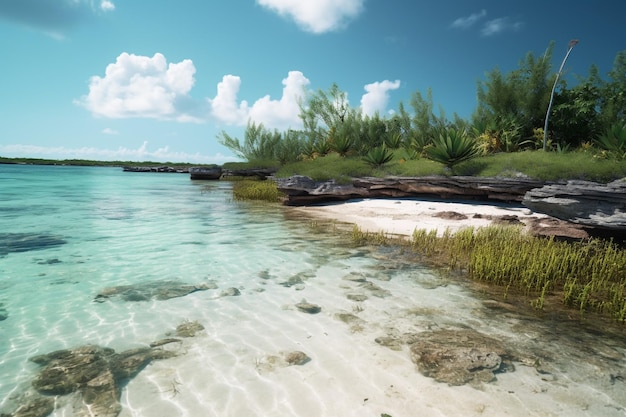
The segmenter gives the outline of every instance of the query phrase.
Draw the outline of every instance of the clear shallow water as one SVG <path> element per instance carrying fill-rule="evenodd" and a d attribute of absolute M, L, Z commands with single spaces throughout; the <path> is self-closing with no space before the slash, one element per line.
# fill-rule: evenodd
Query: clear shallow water
<path fill-rule="evenodd" d="M 464 288 L 444 281 L 418 265 L 403 264 L 396 254 L 344 247 L 336 237 L 311 234 L 306 222 L 287 221 L 279 208 L 232 202 L 228 182 L 191 182 L 187 175 L 125 173 L 116 168 L 20 166 L 0 165 L 0 308 L 8 317 L 0 323 L 0 410 L 11 404 L 29 385 L 38 368 L 28 357 L 90 343 L 122 350 L 143 346 L 164 336 L 184 320 L 197 320 L 206 327 L 205 336 L 187 343 L 185 356 L 152 364 L 129 383 L 122 396 L 123 416 L 196 415 L 388 415 L 458 415 L 460 410 L 473 410 L 463 415 L 623 415 L 626 405 L 624 340 L 578 331 L 565 325 L 486 308 L 481 300 Z M 374 342 L 375 337 L 451 327 L 468 327 L 516 341 L 521 346 L 546 358 L 551 378 L 542 378 L 533 367 L 518 366 L 518 371 L 501 375 L 481 392 L 469 387 L 446 387 L 420 375 L 411 363 L 406 348 L 397 352 Z M 105 287 L 151 282 L 174 279 L 189 284 L 214 283 L 218 289 L 163 301 L 94 303 L 93 298 Z M 274 370 L 264 358 L 294 349 L 305 351 L 314 359 L 304 367 Z M 354 282 L 343 279 L 350 274 L 363 274 L 388 293 L 386 297 L 372 296 L 357 304 L 345 296 L 365 291 Z M 303 298 L 323 306 L 323 314 L 311 316 L 294 311 L 293 305 Z M 338 312 L 352 312 L 362 320 L 356 328 L 335 319 Z M 241 288 L 242 297 L 219 298 L 219 291 L 229 287 Z M 281 285 L 294 276 L 301 279 L 301 285 Z M 62 410 L 55 415 L 72 415 Z"/>

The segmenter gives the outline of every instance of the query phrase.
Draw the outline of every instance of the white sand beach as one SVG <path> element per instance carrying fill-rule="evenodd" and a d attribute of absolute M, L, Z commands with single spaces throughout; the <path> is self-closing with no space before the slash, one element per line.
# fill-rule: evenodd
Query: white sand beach
<path fill-rule="evenodd" d="M 539 213 L 535 213 L 520 204 L 488 203 L 473 201 L 432 200 L 413 198 L 404 199 L 367 199 L 292 208 L 294 212 L 310 217 L 331 220 L 341 223 L 355 224 L 363 231 L 375 233 L 379 232 L 410 237 L 415 229 L 436 230 L 440 236 L 448 228 L 452 233 L 467 227 L 481 227 L 490 225 L 495 221 L 503 216 L 516 216 L 520 221 L 525 223 L 531 219 L 544 218 L 549 217 Z"/>

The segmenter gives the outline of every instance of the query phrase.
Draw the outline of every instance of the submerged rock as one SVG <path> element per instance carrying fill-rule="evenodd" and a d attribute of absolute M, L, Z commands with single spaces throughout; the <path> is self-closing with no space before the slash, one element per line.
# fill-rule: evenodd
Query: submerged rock
<path fill-rule="evenodd" d="M 495 378 L 495 374 L 513 369 L 511 362 L 516 357 L 502 342 L 473 330 L 465 329 L 461 330 L 445 330 L 431 331 L 420 333 L 410 348 L 411 358 L 423 375 L 430 377 L 439 382 L 444 382 L 454 386 L 469 383 L 492 382 Z"/>
<path fill-rule="evenodd" d="M 178 339 L 168 338 L 151 343 L 149 347 L 144 347 L 118 352 L 110 348 L 93 345 L 86 345 L 70 349 L 57 350 L 47 354 L 34 356 L 28 360 L 43 367 L 31 383 L 34 390 L 12 400 L 13 404 L 17 406 L 13 412 L 7 413 L 0 412 L 0 417 L 43 417 L 52 413 L 59 399 L 57 397 L 71 394 L 78 396 L 72 399 L 73 415 L 97 417 L 116 417 L 122 410 L 120 401 L 122 386 L 154 360 L 167 359 L 177 355 L 176 351 L 161 349 L 163 345 L 182 341 Z M 177 331 L 187 332 L 189 338 L 203 327 L 196 322 L 186 322 L 177 327 Z"/>
<path fill-rule="evenodd" d="M 8 311 L 5 309 L 3 304 L 1 302 L 0 304 L 0 321 L 6 320 L 8 317 Z"/>
<path fill-rule="evenodd" d="M 231 287 L 221 292 L 220 296 L 223 297 L 233 296 L 237 296 L 241 295 L 241 294 L 240 290 L 234 287 Z"/>
<path fill-rule="evenodd" d="M 284 358 L 287 364 L 290 365 L 303 365 L 307 363 L 311 360 L 311 358 L 303 352 L 299 351 L 293 351 L 285 354 L 284 353 Z"/>
<path fill-rule="evenodd" d="M 61 236 L 43 233 L 0 233 L 0 256 L 6 255 L 9 253 L 25 252 L 35 250 L 42 250 L 60 246 L 67 243 Z"/>
<path fill-rule="evenodd" d="M 117 297 L 124 301 L 148 301 L 153 299 L 160 300 L 166 300 L 171 298 L 180 297 L 199 291 L 204 291 L 212 288 L 212 284 L 205 284 L 193 285 L 183 284 L 177 281 L 158 281 L 152 282 L 118 286 L 104 288 L 95 296 L 94 301 L 99 302 L 103 302 L 109 299 Z"/>
<path fill-rule="evenodd" d="M 177 326 L 175 334 L 179 337 L 193 337 L 200 331 L 204 330 L 204 326 L 196 321 L 187 321 Z"/>
<path fill-rule="evenodd" d="M 320 312 L 322 308 L 318 305 L 310 303 L 305 300 L 303 300 L 295 305 L 298 310 L 309 314 L 316 314 Z"/>

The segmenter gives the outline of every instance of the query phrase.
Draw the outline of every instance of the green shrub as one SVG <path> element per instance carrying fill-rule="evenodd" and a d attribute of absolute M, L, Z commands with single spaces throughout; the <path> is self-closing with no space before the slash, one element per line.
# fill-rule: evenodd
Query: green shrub
<path fill-rule="evenodd" d="M 382 145 L 374 148 L 369 151 L 363 158 L 366 163 L 372 167 L 379 168 L 391 162 L 394 156 L 392 151 L 388 150 L 386 146 Z"/>
<path fill-rule="evenodd" d="M 622 160 L 626 159 L 626 123 L 615 123 L 596 139 L 596 143 L 603 149 L 607 151 L 608 156 L 618 160 Z"/>
<path fill-rule="evenodd" d="M 456 165 L 460 163 L 474 158 L 479 155 L 479 150 L 474 139 L 468 135 L 467 131 L 448 128 L 436 136 L 433 140 L 432 146 L 425 148 L 426 156 L 430 159 L 439 162 L 451 169 Z"/>

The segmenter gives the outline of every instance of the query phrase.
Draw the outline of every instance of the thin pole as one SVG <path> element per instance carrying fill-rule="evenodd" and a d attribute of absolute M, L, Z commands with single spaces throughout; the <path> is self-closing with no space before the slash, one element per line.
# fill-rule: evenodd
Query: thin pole
<path fill-rule="evenodd" d="M 579 43 L 579 40 L 573 38 L 569 43 L 567 52 L 565 56 L 557 73 L 554 84 L 551 91 L 550 100 L 545 119 L 544 129 L 543 146 L 543 151 L 546 151 L 547 144 L 548 130 L 549 117 L 553 102 L 553 98 L 558 81 L 561 74 L 566 61 L 571 52 L 575 45 Z"/>

